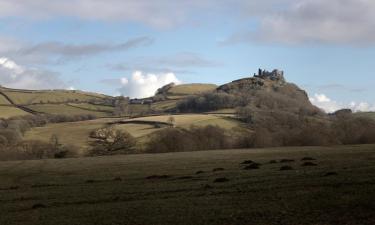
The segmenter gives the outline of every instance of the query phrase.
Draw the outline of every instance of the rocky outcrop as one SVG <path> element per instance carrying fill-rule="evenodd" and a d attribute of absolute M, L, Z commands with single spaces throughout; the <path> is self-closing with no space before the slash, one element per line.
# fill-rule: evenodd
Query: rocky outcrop
<path fill-rule="evenodd" d="M 175 85 L 175 83 L 171 83 L 169 84 L 168 84 L 158 89 L 155 95 L 166 95 L 170 89 L 174 87 Z"/>
<path fill-rule="evenodd" d="M 221 86 L 216 89 L 220 92 L 221 91 L 228 93 L 243 92 L 255 90 L 260 90 L 280 87 L 286 85 L 287 83 L 285 80 L 284 76 L 284 72 L 276 69 L 271 72 L 264 70 L 259 69 L 258 74 L 254 74 L 254 77 L 251 77 L 237 80 L 233 81 L 232 82 Z"/>

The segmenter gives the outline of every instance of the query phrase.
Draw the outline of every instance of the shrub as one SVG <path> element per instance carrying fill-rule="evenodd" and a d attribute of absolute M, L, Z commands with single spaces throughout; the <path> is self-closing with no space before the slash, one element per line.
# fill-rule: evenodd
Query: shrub
<path fill-rule="evenodd" d="M 177 105 L 177 110 L 181 112 L 200 112 L 216 110 L 224 108 L 232 108 L 236 106 L 237 104 L 238 99 L 233 95 L 225 93 L 204 93 L 195 96 L 191 96 L 185 99 L 178 102 Z"/>
<path fill-rule="evenodd" d="M 167 128 L 156 132 L 151 136 L 149 141 L 146 146 L 146 152 L 154 153 L 169 152 L 192 151 L 202 150 L 225 149 L 232 148 L 233 144 L 232 142 L 232 138 L 228 135 L 226 130 L 216 126 L 209 126 L 203 127 L 195 127 L 193 126 L 188 129 L 176 128 Z"/>
<path fill-rule="evenodd" d="M 0 136 L 2 136 L 4 140 L 5 139 L 6 139 L 6 143 L 9 145 L 15 144 L 21 140 L 22 139 L 22 135 L 19 131 L 18 129 L 11 129 L 8 128 L 0 130 Z"/>
<path fill-rule="evenodd" d="M 350 114 L 344 116 L 342 115 L 335 118 L 332 126 L 337 137 L 342 144 L 366 144 L 375 143 L 375 120 L 368 118 L 361 117 L 357 118 Z"/>

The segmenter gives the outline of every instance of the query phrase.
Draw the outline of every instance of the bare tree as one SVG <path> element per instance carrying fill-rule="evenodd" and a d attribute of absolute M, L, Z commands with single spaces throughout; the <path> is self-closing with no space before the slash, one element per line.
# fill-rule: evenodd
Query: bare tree
<path fill-rule="evenodd" d="M 125 116 L 129 115 L 129 99 L 130 98 L 121 96 L 120 98 L 119 96 L 115 103 L 115 107 L 114 114 L 117 116 Z"/>
<path fill-rule="evenodd" d="M 100 129 L 96 131 L 92 132 L 90 136 L 95 139 L 96 139 L 93 145 L 92 153 L 98 155 L 112 154 L 118 152 L 130 152 L 134 150 L 136 144 L 136 140 L 132 135 L 125 131 L 117 130 L 112 127 L 108 127 L 106 128 Z"/>
<path fill-rule="evenodd" d="M 171 127 L 175 127 L 175 119 L 172 115 L 168 117 L 167 122 L 170 126 Z"/>

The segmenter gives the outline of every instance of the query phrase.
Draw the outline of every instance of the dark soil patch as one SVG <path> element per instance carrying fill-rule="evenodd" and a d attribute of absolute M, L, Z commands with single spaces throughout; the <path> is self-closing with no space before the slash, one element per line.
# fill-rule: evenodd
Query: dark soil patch
<path fill-rule="evenodd" d="M 34 184 L 36 185 L 32 185 L 31 188 L 38 188 L 49 187 L 53 187 L 60 186 L 62 185 L 54 184 Z"/>
<path fill-rule="evenodd" d="M 255 163 L 251 160 L 246 160 L 241 163 L 242 165 L 249 164 Z"/>
<path fill-rule="evenodd" d="M 33 209 L 35 209 L 46 208 L 47 206 L 41 203 L 37 203 L 33 205 L 32 208 Z"/>
<path fill-rule="evenodd" d="M 112 180 L 115 181 L 122 181 L 122 178 L 118 177 L 116 177 Z"/>
<path fill-rule="evenodd" d="M 330 176 L 336 176 L 339 174 L 336 172 L 328 172 L 324 174 L 325 177 Z"/>
<path fill-rule="evenodd" d="M 302 166 L 306 167 L 313 166 L 317 166 L 317 164 L 312 162 L 306 162 L 301 165 Z"/>
<path fill-rule="evenodd" d="M 278 162 L 275 160 L 271 160 L 270 159 L 269 164 L 276 164 Z"/>
<path fill-rule="evenodd" d="M 289 166 L 283 166 L 280 168 L 280 172 L 281 171 L 293 170 L 293 167 Z"/>
<path fill-rule="evenodd" d="M 259 169 L 260 168 L 260 164 L 256 163 L 253 163 L 249 165 L 244 168 L 244 170 L 250 170 Z"/>
<path fill-rule="evenodd" d="M 86 180 L 85 183 L 95 183 L 99 181 L 95 180 L 89 179 L 91 180 Z"/>
<path fill-rule="evenodd" d="M 154 175 L 146 177 L 146 179 L 151 180 L 163 179 L 167 179 L 171 177 L 172 176 L 166 175 Z"/>
<path fill-rule="evenodd" d="M 317 159 L 310 157 L 305 157 L 300 160 L 302 161 L 314 161 Z"/>
<path fill-rule="evenodd" d="M 213 172 L 224 171 L 226 169 L 222 168 L 215 168 L 214 167 Z"/>
<path fill-rule="evenodd" d="M 202 187 L 205 189 L 210 189 L 214 188 L 210 185 L 207 184 Z"/>
<path fill-rule="evenodd" d="M 220 183 L 227 182 L 230 180 L 224 177 L 222 178 L 216 178 L 214 181 L 214 183 Z"/>
<path fill-rule="evenodd" d="M 286 163 L 295 162 L 295 160 L 293 159 L 282 159 L 281 158 L 280 163 Z"/>
<path fill-rule="evenodd" d="M 191 179 L 194 177 L 190 176 L 182 176 L 177 178 L 177 179 L 182 180 Z"/>
<path fill-rule="evenodd" d="M 19 186 L 13 186 L 5 188 L 0 188 L 0 191 L 12 190 L 16 190 L 19 189 Z"/>
<path fill-rule="evenodd" d="M 205 172 L 203 171 L 197 171 L 195 174 L 197 175 L 202 174 Z"/>

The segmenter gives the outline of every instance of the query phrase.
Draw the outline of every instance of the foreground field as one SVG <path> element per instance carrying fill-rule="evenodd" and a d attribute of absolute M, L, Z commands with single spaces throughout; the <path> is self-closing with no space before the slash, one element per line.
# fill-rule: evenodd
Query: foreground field
<path fill-rule="evenodd" d="M 25 224 L 51 224 L 55 225 L 78 224 L 82 225 L 103 224 L 155 225 L 176 224 L 210 224 L 263 225 L 284 224 L 288 225 L 331 224 L 369 225 L 375 223 L 375 178 L 375 145 L 360 146 L 303 148 L 290 148 L 247 150 L 209 151 L 203 152 L 120 156 L 73 159 L 6 162 L 0 163 L 0 224 L 14 225 Z M 262 164 L 258 169 L 244 170 L 245 165 L 240 164 L 247 159 Z M 281 167 L 288 168 L 293 170 L 280 171 Z"/>

